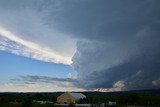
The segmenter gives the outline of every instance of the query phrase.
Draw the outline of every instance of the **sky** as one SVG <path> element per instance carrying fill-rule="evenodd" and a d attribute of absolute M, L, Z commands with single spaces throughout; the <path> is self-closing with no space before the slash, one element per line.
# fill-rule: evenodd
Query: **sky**
<path fill-rule="evenodd" d="M 159 8 L 160 1 L 158 0 L 98 0 L 0 0 L 0 79 L 0 92 L 46 92 L 69 91 L 120 91 L 131 90 L 154 89 L 160 89 L 160 49 L 159 51 L 160 43 L 160 6 Z"/>

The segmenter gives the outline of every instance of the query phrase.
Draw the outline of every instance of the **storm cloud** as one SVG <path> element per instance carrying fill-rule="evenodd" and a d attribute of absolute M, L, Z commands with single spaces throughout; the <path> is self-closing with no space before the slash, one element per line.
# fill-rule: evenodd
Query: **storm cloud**
<path fill-rule="evenodd" d="M 37 2 L 33 0 L 34 6 L 28 2 L 24 4 L 29 4 L 31 9 L 38 11 L 38 16 L 44 15 L 44 17 L 40 17 L 43 21 L 44 26 L 38 25 L 41 29 L 37 31 L 41 31 L 48 32 L 48 29 L 45 29 L 42 27 L 49 28 L 50 33 L 44 33 L 49 37 L 53 38 L 45 40 L 46 39 L 41 38 L 38 43 L 43 44 L 47 44 L 47 46 L 56 50 L 55 47 L 62 43 L 63 48 L 60 52 L 57 48 L 59 53 L 63 53 L 63 49 L 67 49 L 63 40 L 73 39 L 70 45 L 70 40 L 67 43 L 68 48 L 72 47 L 68 53 L 70 57 L 73 55 L 74 51 L 72 44 L 76 42 L 76 51 L 72 59 L 72 66 L 77 73 L 76 82 L 72 82 L 72 80 L 58 79 L 54 78 L 49 78 L 49 80 L 60 81 L 67 81 L 73 83 L 77 87 L 88 89 L 98 89 L 96 88 L 109 89 L 116 88 L 120 90 L 147 89 L 159 88 L 160 70 L 159 72 L 160 66 L 160 35 L 160 1 L 158 0 L 97 0 L 60 0 L 42 0 Z M 40 37 L 33 34 L 33 36 L 23 36 L 23 38 L 36 42 L 34 38 Z M 45 77 L 38 78 L 33 77 L 28 81 L 44 81 Z M 56 37 L 51 35 L 53 33 L 58 35 L 58 39 L 61 42 L 56 42 Z M 1 23 L 7 27 L 7 21 Z M 22 30 L 21 34 L 27 32 Z M 17 8 L 15 5 L 11 8 Z M 14 27 L 15 29 L 11 29 L 13 31 L 18 27 Z M 1 19 L 5 19 L 3 16 Z M 55 46 L 51 44 L 55 44 Z M 36 28 L 37 26 L 33 27 Z"/>
<path fill-rule="evenodd" d="M 101 88 L 107 89 L 117 87 L 119 87 L 123 90 L 147 89 L 158 88 L 158 82 L 154 80 L 159 79 L 160 73 L 159 69 L 160 65 L 160 52 L 159 48 L 160 44 L 160 36 L 159 38 L 160 30 L 160 16 L 159 14 L 160 10 L 159 6 L 160 2 L 157 0 L 150 1 L 152 0 L 137 1 L 139 0 L 129 1 L 125 0 L 119 1 L 114 1 L 106 0 L 104 1 L 92 1 L 82 2 L 75 4 L 69 9 L 65 9 L 65 14 L 67 10 L 72 10 L 69 15 L 64 22 L 72 24 L 67 24 L 68 28 L 64 30 L 73 33 L 78 37 L 83 39 L 77 42 L 77 50 L 72 60 L 74 69 L 77 71 L 77 78 L 79 79 L 79 83 L 77 85 L 88 89 Z M 117 83 L 124 83 L 122 85 Z"/>

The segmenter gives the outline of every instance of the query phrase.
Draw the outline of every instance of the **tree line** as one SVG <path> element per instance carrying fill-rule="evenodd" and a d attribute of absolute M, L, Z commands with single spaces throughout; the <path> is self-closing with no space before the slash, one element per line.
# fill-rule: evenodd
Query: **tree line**
<path fill-rule="evenodd" d="M 105 93 L 97 93 L 92 92 L 88 93 L 84 93 L 87 97 L 84 99 L 80 99 L 79 103 L 85 104 L 83 103 L 97 104 L 106 103 L 106 104 L 110 101 L 114 101 L 119 105 L 139 105 L 156 106 L 160 106 L 160 95 L 143 95 L 136 93 L 131 92 L 125 93 L 118 95 L 109 95 Z M 62 94 L 63 93 L 0 93 L 0 103 L 3 104 L 1 103 L 17 102 L 22 104 L 23 105 L 29 105 L 33 100 L 42 101 L 53 101 L 51 102 L 56 103 L 56 100 L 58 96 Z"/>

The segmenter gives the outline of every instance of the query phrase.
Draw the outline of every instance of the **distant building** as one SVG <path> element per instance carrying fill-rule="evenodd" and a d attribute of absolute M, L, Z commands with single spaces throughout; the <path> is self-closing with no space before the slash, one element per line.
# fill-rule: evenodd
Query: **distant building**
<path fill-rule="evenodd" d="M 53 104 L 53 102 L 51 101 L 41 101 L 33 100 L 33 103 L 44 104 Z"/>
<path fill-rule="evenodd" d="M 116 102 L 110 101 L 109 100 L 108 105 L 110 107 L 116 107 Z"/>
<path fill-rule="evenodd" d="M 64 93 L 57 98 L 57 102 L 60 104 L 65 104 L 74 103 L 78 103 L 81 98 L 84 99 L 82 98 L 86 98 L 86 96 L 84 94 L 80 93 Z"/>

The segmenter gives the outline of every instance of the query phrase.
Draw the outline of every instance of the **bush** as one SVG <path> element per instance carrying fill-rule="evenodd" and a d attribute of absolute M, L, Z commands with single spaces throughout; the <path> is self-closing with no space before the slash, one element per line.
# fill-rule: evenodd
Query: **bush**
<path fill-rule="evenodd" d="M 20 107 L 31 107 L 32 103 L 33 102 L 29 99 L 26 99 L 28 100 L 24 100 L 22 103 L 22 106 Z"/>

